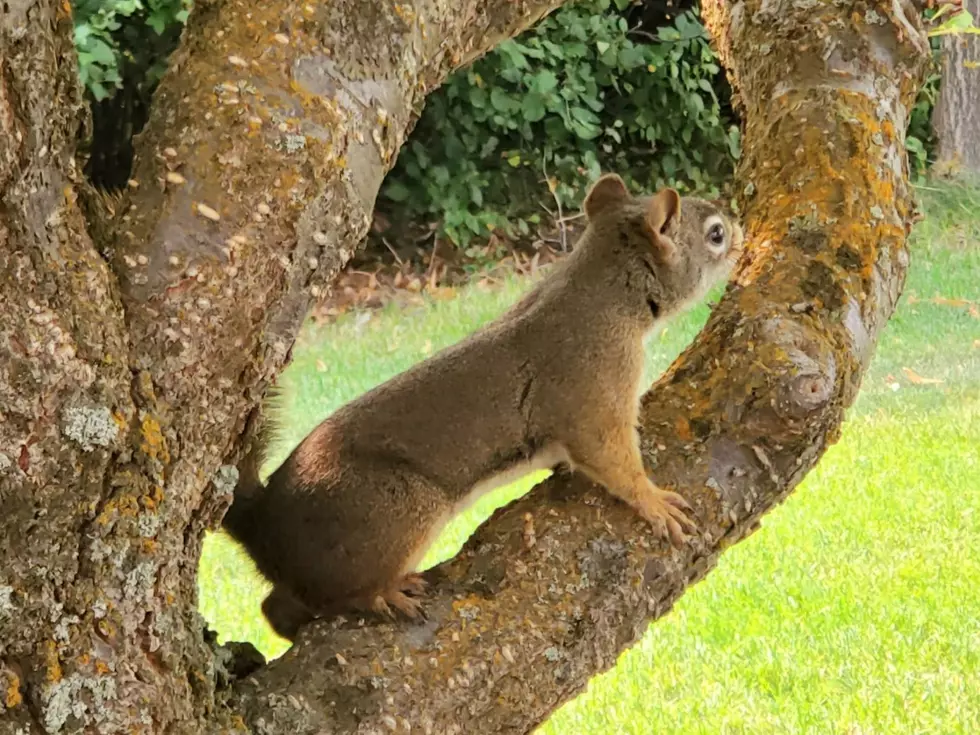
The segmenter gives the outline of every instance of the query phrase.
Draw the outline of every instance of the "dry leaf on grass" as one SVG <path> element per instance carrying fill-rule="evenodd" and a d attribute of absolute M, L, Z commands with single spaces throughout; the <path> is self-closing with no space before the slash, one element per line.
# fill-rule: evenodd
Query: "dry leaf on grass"
<path fill-rule="evenodd" d="M 436 287 L 429 290 L 429 294 L 434 300 L 443 301 L 452 300 L 457 294 L 457 290 L 452 287 Z"/>
<path fill-rule="evenodd" d="M 918 385 L 931 385 L 942 384 L 944 381 L 940 379 L 928 378 L 921 376 L 909 368 L 903 366 L 902 370 L 908 380 L 912 383 Z"/>
<path fill-rule="evenodd" d="M 960 308 L 971 306 L 971 301 L 964 299 L 952 299 L 936 296 L 929 300 L 934 304 Z"/>

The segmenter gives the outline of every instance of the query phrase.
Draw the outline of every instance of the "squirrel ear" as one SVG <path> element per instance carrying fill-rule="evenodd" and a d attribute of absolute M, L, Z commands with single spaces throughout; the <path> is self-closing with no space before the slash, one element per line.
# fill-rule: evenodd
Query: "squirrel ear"
<path fill-rule="evenodd" d="M 681 201 L 678 192 L 670 187 L 661 191 L 651 198 L 646 217 L 648 225 L 657 234 L 665 234 L 668 229 L 680 216 Z"/>
<path fill-rule="evenodd" d="M 600 177 L 592 186 L 587 194 L 583 203 L 583 208 L 588 218 L 592 219 L 611 205 L 628 199 L 630 194 L 622 178 L 616 174 L 607 174 Z"/>
<path fill-rule="evenodd" d="M 676 247 L 672 239 L 666 234 L 669 228 L 676 223 L 680 216 L 680 197 L 677 191 L 671 188 L 661 190 L 651 198 L 646 214 L 646 223 L 651 235 L 651 239 L 655 250 L 662 261 L 669 262 L 676 256 Z"/>

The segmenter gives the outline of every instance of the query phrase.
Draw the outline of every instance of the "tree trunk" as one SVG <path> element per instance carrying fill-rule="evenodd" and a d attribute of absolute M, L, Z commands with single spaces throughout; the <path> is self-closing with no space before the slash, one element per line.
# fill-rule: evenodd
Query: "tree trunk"
<path fill-rule="evenodd" d="M 452 69 L 551 10 L 560 0 L 417 0 L 403 4 L 357 0 L 312 5 L 201 0 L 136 147 L 135 184 L 120 202 L 87 195 L 80 210 L 72 154 L 79 107 L 69 20 L 54 1 L 36 0 L 5 5 L 0 27 L 0 539 L 0 733 L 183 732 L 329 733 L 527 731 L 607 667 L 734 543 L 758 527 L 760 516 L 785 497 L 833 441 L 904 280 L 911 209 L 903 135 L 927 54 L 918 14 L 912 7 L 708 0 L 704 10 L 743 106 L 746 152 L 738 174 L 751 250 L 701 336 L 644 399 L 641 431 L 646 459 L 659 483 L 679 488 L 699 511 L 700 536 L 681 552 L 652 541 L 634 513 L 579 480 L 558 476 L 486 522 L 456 559 L 437 568 L 425 624 L 356 625 L 339 619 L 309 626 L 291 652 L 228 689 L 220 689 L 196 605 L 195 579 L 201 540 L 227 504 L 249 412 L 283 365 L 308 306 L 347 260 L 366 230 L 379 184 L 409 129 L 424 95 Z"/>
<path fill-rule="evenodd" d="M 947 173 L 965 173 L 980 176 L 980 65 L 980 36 L 967 34 L 943 36 L 942 47 L 942 77 L 939 95 L 932 117 L 932 123 L 937 142 L 934 167 L 936 171 Z M 980 0 L 963 0 L 963 8 L 972 14 L 973 18 L 980 17 Z"/>
<path fill-rule="evenodd" d="M 200 1 L 137 147 L 134 185 L 120 201 L 87 192 L 74 166 L 74 141 L 82 116 L 69 5 L 52 0 L 5 2 L 0 14 L 0 438 L 0 733 L 198 733 L 239 721 L 215 703 L 215 666 L 196 607 L 196 572 L 203 532 L 218 522 L 231 491 L 245 418 L 285 360 L 311 299 L 340 269 L 366 231 L 376 193 L 428 92 L 452 70 L 551 11 L 561 0 L 418 0 L 401 4 L 348 0 L 323 3 Z"/>

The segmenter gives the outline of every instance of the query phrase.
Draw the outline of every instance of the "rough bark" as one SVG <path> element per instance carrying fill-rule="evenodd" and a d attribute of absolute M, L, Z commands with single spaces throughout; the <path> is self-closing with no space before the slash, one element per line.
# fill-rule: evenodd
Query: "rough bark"
<path fill-rule="evenodd" d="M 311 299 L 342 266 L 364 234 L 377 190 L 428 91 L 452 69 L 551 11 L 561 0 L 419 0 L 404 2 L 349 0 L 320 3 L 199 1 L 174 67 L 162 83 L 146 130 L 138 141 L 134 185 L 121 200 L 104 199 L 79 182 L 73 158 L 75 135 L 82 117 L 68 4 L 49 0 L 13 0 L 0 6 L 0 428 L 0 733 L 195 733 L 235 727 L 241 720 L 215 705 L 215 663 L 196 610 L 196 572 L 202 535 L 217 522 L 235 480 L 234 465 L 248 413 L 283 363 Z"/>
<path fill-rule="evenodd" d="M 937 170 L 952 173 L 965 173 L 975 176 L 980 175 L 980 65 L 980 36 L 968 34 L 945 35 L 942 42 L 942 78 L 938 100 L 933 111 L 932 123 L 937 142 L 935 166 Z M 980 17 L 980 0 L 963 0 L 963 7 L 975 18 Z"/>

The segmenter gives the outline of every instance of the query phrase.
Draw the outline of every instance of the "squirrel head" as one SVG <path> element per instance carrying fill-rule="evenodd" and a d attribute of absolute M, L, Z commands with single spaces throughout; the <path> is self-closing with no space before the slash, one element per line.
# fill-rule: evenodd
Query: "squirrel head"
<path fill-rule="evenodd" d="M 718 206 L 706 200 L 693 197 L 682 197 L 673 189 L 664 189 L 649 197 L 633 197 L 619 175 L 607 174 L 598 179 L 587 194 L 583 206 L 592 235 L 589 241 L 602 250 L 601 257 L 615 261 L 619 269 L 625 266 L 627 291 L 634 292 L 623 296 L 640 298 L 655 319 L 676 312 L 700 297 L 716 283 L 729 274 L 742 249 L 744 236 L 740 225 Z"/>

